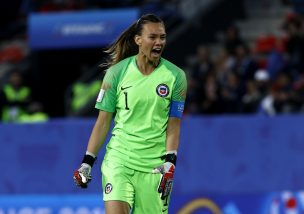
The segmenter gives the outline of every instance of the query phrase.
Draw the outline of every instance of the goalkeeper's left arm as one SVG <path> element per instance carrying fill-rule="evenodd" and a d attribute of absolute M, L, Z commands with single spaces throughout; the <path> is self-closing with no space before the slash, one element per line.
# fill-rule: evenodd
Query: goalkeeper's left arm
<path fill-rule="evenodd" d="M 170 117 L 168 121 L 167 132 L 166 149 L 167 151 L 165 156 L 164 154 L 165 163 L 162 165 L 158 167 L 153 170 L 153 173 L 161 173 L 162 177 L 159 185 L 157 190 L 160 194 L 161 199 L 166 199 L 170 193 L 172 189 L 173 179 L 175 169 L 177 158 L 177 150 L 179 145 L 180 127 L 180 118 Z"/>
<path fill-rule="evenodd" d="M 180 129 L 181 119 L 176 117 L 170 117 L 168 121 L 167 129 L 166 150 L 167 152 L 172 151 L 176 151 L 178 150 L 180 134 Z"/>

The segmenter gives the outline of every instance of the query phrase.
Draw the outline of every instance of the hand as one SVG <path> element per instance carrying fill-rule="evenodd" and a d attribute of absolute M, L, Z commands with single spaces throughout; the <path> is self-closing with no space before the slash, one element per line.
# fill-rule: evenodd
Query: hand
<path fill-rule="evenodd" d="M 162 175 L 158 188 L 158 191 L 160 194 L 161 199 L 163 200 L 166 198 L 167 198 L 171 191 L 173 182 L 173 178 L 174 174 L 175 166 L 173 163 L 169 162 L 165 162 L 164 164 L 156 168 L 151 172 L 156 173 L 161 173 Z"/>
<path fill-rule="evenodd" d="M 87 188 L 88 184 L 91 180 L 92 179 L 91 174 L 91 167 L 90 165 L 86 163 L 82 163 L 79 169 L 74 172 L 74 174 L 73 178 L 77 186 L 80 186 L 82 188 Z"/>

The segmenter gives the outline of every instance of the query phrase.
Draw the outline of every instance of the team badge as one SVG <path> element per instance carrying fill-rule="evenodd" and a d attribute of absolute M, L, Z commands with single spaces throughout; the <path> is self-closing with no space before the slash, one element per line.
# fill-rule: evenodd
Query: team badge
<path fill-rule="evenodd" d="M 111 183 L 107 183 L 105 187 L 105 193 L 108 194 L 112 191 L 112 184 Z"/>
<path fill-rule="evenodd" d="M 165 84 L 161 84 L 157 86 L 156 91 L 157 93 L 160 97 L 164 97 L 168 96 L 169 92 L 169 87 Z"/>

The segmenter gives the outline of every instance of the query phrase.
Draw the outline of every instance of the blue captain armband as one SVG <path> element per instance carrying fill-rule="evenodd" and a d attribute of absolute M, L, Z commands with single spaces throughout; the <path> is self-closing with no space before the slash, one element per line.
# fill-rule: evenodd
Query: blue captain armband
<path fill-rule="evenodd" d="M 182 118 L 183 113 L 184 109 L 184 106 L 185 102 L 176 101 L 172 101 L 170 107 L 169 117 L 173 117 Z"/>

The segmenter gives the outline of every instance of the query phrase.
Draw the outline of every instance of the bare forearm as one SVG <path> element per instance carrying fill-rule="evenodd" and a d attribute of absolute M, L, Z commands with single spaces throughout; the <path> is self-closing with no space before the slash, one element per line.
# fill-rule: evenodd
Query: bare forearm
<path fill-rule="evenodd" d="M 94 155 L 98 155 L 97 154 L 104 142 L 110 127 L 112 117 L 112 113 L 104 112 L 100 112 L 98 117 L 91 134 L 87 148 L 87 151 L 94 154 Z"/>
<path fill-rule="evenodd" d="M 169 118 L 167 130 L 167 136 L 166 147 L 166 151 L 171 151 L 178 150 L 180 133 L 180 119 L 178 118 Z"/>

